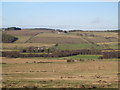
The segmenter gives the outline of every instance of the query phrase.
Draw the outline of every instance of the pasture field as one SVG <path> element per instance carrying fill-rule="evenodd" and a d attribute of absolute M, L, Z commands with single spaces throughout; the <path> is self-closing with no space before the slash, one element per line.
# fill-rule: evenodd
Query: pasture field
<path fill-rule="evenodd" d="M 28 41 L 30 41 L 28 40 L 34 36 L 17 36 L 15 37 L 20 38 L 16 41 L 14 42 L 17 43 L 26 43 Z"/>
<path fill-rule="evenodd" d="M 57 48 L 63 50 L 72 50 L 85 49 L 103 49 L 103 47 L 99 45 L 91 44 L 59 44 Z"/>
<path fill-rule="evenodd" d="M 81 31 L 77 32 L 61 33 L 59 34 L 55 32 L 48 30 L 19 30 L 21 31 L 17 30 L 19 31 L 4 31 L 4 33 L 5 33 L 16 36 L 17 38 L 18 36 L 18 40 L 13 43 L 3 43 L 3 49 L 8 49 L 8 50 L 17 48 L 19 49 L 23 49 L 25 46 L 25 48 L 31 46 L 40 47 L 42 43 L 43 45 L 45 44 L 49 46 L 50 45 L 60 44 L 58 45 L 58 49 L 63 49 L 61 50 L 68 49 L 84 49 L 88 48 L 97 49 L 118 49 L 118 33 L 114 32 L 93 32 Z"/>
<path fill-rule="evenodd" d="M 14 31 L 16 30 L 12 31 L 14 30 L 10 31 L 5 31 L 6 34 L 8 34 L 16 36 L 34 36 L 39 34 L 40 33 L 51 33 L 51 31 L 47 30 L 30 30 L 26 29 L 28 30 L 20 30 Z"/>
<path fill-rule="evenodd" d="M 78 33 L 87 34 L 93 34 L 97 36 L 106 37 L 113 37 L 118 38 L 118 33 L 116 32 L 103 32 L 105 31 L 101 32 L 93 31 L 94 32 L 90 31 L 92 32 L 88 31 L 84 32 L 78 31 L 80 32 L 70 32 L 73 34 L 80 34 Z"/>
<path fill-rule="evenodd" d="M 2 44 L 3 50 L 19 50 L 29 47 L 40 47 L 45 46 L 50 47 L 54 45 L 55 44 L 51 44 L 39 43 L 4 43 Z"/>
<path fill-rule="evenodd" d="M 69 54 L 74 56 L 59 57 L 53 58 L 55 57 L 27 57 L 22 58 L 18 57 L 12 58 L 2 57 L 2 74 L 3 78 L 2 80 L 3 84 L 3 88 L 56 88 L 118 88 L 118 75 L 120 74 L 118 71 L 118 66 L 119 60 L 115 58 L 111 59 L 99 59 L 101 55 L 85 55 Z M 19 51 L 25 49 L 29 47 L 32 47 L 34 52 L 20 52 L 23 54 L 42 54 L 47 52 L 35 52 L 34 50 L 39 48 L 43 51 L 43 46 L 46 46 L 47 48 L 51 47 L 50 49 L 58 51 L 61 50 L 66 50 L 63 54 L 68 50 L 92 49 L 96 49 L 101 50 L 104 52 L 115 51 L 114 49 L 118 49 L 118 33 L 116 32 L 96 32 L 80 31 L 64 33 L 59 33 L 55 31 L 49 30 L 20 30 L 16 31 L 5 31 L 3 32 L 14 36 L 18 38 L 18 40 L 12 43 L 2 43 L 2 51 Z M 72 62 L 68 60 L 70 60 L 75 60 Z"/>
<path fill-rule="evenodd" d="M 66 60 L 59 59 L 33 58 L 3 58 L 3 62 L 4 64 L 2 66 L 3 74 L 2 72 L 3 78 L 3 87 L 6 88 L 118 88 L 118 61 L 116 60 L 104 60 L 86 61 L 74 62 L 70 63 L 66 62 Z"/>

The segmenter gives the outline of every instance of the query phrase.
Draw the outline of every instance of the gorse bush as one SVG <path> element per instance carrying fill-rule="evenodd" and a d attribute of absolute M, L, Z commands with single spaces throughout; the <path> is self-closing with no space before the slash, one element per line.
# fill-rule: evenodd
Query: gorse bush
<path fill-rule="evenodd" d="M 103 53 L 103 57 L 101 58 L 120 58 L 120 53 L 119 55 L 120 51 L 116 51 L 114 52 L 105 52 Z"/>
<path fill-rule="evenodd" d="M 11 43 L 17 40 L 18 40 L 18 38 L 11 35 L 10 35 L 3 33 L 2 36 L 2 42 L 5 43 Z"/>

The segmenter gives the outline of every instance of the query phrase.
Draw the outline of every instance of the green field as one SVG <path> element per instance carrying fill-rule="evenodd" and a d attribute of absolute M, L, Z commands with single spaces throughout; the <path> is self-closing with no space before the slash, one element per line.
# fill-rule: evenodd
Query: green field
<path fill-rule="evenodd" d="M 75 55 L 76 56 L 63 57 L 66 59 L 97 59 L 101 56 L 103 55 Z"/>
<path fill-rule="evenodd" d="M 98 46 L 94 44 L 60 44 L 60 46 L 59 44 L 57 48 L 63 50 L 72 50 L 85 49 L 103 49 L 103 47 L 102 46 Z"/>

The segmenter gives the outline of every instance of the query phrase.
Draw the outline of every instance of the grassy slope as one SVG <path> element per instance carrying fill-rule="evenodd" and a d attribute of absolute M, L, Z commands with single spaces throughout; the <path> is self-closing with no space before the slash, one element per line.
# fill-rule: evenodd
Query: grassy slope
<path fill-rule="evenodd" d="M 55 44 L 51 44 L 39 43 L 3 43 L 3 50 L 18 50 L 23 49 L 29 47 L 38 47 L 45 46 L 50 47 L 54 45 Z"/>
<path fill-rule="evenodd" d="M 102 49 L 102 47 L 100 46 L 98 46 L 94 44 L 60 44 L 60 46 L 59 44 L 57 48 L 63 50 L 67 49 L 71 50 L 84 49 Z"/>
<path fill-rule="evenodd" d="M 14 43 L 10 43 L 10 45 L 6 44 L 3 44 L 3 49 L 9 49 L 7 50 L 14 49 L 17 47 L 17 49 L 20 49 L 25 48 L 29 46 L 41 46 L 41 44 L 44 45 L 44 44 L 50 46 L 48 45 L 53 45 L 57 43 L 62 43 L 60 44 L 59 44 L 58 48 L 63 50 L 64 49 L 85 49 L 87 48 L 94 49 L 92 48 L 97 49 L 109 49 L 109 48 L 113 49 L 117 49 L 118 48 L 117 45 L 116 41 L 117 43 L 118 34 L 114 32 L 75 32 L 64 34 L 59 34 L 46 31 L 48 32 L 46 32 L 37 30 L 33 31 L 35 30 L 22 30 L 24 31 L 20 30 L 22 31 L 13 31 L 5 32 L 7 33 L 12 35 L 12 34 L 19 38 L 19 40 L 18 40 Z M 87 34 L 89 35 L 87 36 L 81 36 L 76 34 Z M 93 34 L 96 36 L 94 37 L 88 36 L 90 35 L 88 34 Z M 104 38 L 107 37 L 113 37 L 115 38 L 106 39 Z M 109 44 L 105 45 L 107 44 L 105 43 L 111 43 Z M 94 42 L 94 44 L 90 43 L 93 42 Z M 45 33 L 40 33 L 43 32 Z"/>
<path fill-rule="evenodd" d="M 15 43 L 24 43 L 32 37 L 34 36 L 15 36 L 19 38 Z"/>
<path fill-rule="evenodd" d="M 3 63 L 7 63 L 5 64 L 3 64 L 3 87 L 12 88 L 10 87 L 17 88 L 22 88 L 26 87 L 31 88 L 29 87 L 50 88 L 67 88 L 65 87 L 80 88 L 81 86 L 90 87 L 94 87 L 98 86 L 98 87 L 102 88 L 103 86 L 109 88 L 116 88 L 117 86 L 117 81 L 118 75 L 117 77 L 118 71 L 118 62 L 115 60 L 111 60 L 111 59 L 104 61 L 105 60 L 86 61 L 74 63 L 66 63 L 66 61 L 61 58 L 60 58 L 56 60 L 52 58 L 13 58 L 3 58 Z M 17 45 L 18 48 L 16 49 L 26 48 L 24 47 L 33 46 L 37 46 L 52 45 L 57 43 L 48 44 L 50 43 L 25 43 L 27 36 L 21 34 L 21 36 L 19 36 L 19 33 L 15 33 L 13 34 L 19 37 L 19 41 L 16 41 L 16 43 L 9 43 L 11 44 L 5 43 L 3 44 L 3 48 L 10 49 L 15 49 Z M 100 49 L 104 48 L 103 45 L 101 45 L 101 41 L 100 43 L 101 46 L 99 46 L 95 45 L 97 44 L 85 43 L 65 44 L 59 44 L 58 48 L 61 49 L 72 49 L 95 48 Z M 71 38 L 76 38 L 80 37 L 75 35 L 78 33 L 78 32 L 74 33 L 70 33 L 69 35 L 62 35 L 45 33 L 43 36 L 38 36 L 42 34 L 35 36 L 40 38 L 43 37 L 48 37 L 50 34 L 50 37 L 54 37 L 54 38 L 58 36 L 65 38 L 68 38 L 68 40 L 71 40 Z M 65 57 L 71 59 L 96 59 L 100 56 L 90 55 L 77 55 L 75 56 Z M 90 32 L 91 33 L 93 33 L 99 36 L 99 38 L 105 36 L 109 36 L 113 34 L 114 37 L 116 37 L 116 34 L 112 33 L 96 32 Z M 34 61 L 39 62 L 50 62 L 52 59 L 53 63 L 33 63 Z M 108 44 L 113 48 L 117 44 L 112 44 Z M 93 40 L 97 41 L 97 39 L 95 38 L 90 38 L 93 42 Z M 80 33 L 89 33 L 89 32 L 79 32 Z"/>

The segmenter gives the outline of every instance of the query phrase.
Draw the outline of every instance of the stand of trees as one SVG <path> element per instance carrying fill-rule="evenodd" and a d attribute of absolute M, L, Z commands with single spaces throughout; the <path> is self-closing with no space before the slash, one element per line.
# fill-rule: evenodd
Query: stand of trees
<path fill-rule="evenodd" d="M 79 32 L 84 30 L 71 30 L 68 32 Z"/>
<path fill-rule="evenodd" d="M 21 28 L 15 27 L 7 27 L 9 28 L 5 28 L 5 30 L 21 30 Z"/>

